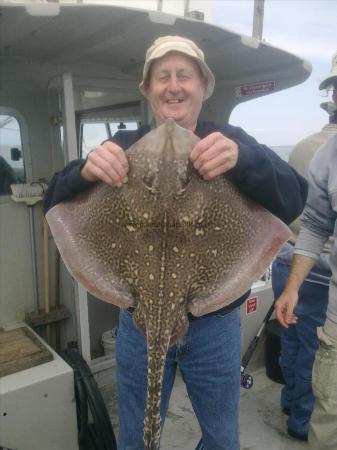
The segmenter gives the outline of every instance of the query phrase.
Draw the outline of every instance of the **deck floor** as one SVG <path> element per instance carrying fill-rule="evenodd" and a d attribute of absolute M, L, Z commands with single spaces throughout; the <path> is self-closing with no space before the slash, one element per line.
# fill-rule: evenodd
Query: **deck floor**
<path fill-rule="evenodd" d="M 240 419 L 240 436 L 241 450 L 299 450 L 308 449 L 308 444 L 293 439 L 286 433 L 286 416 L 281 412 L 279 404 L 281 385 L 273 382 L 265 376 L 265 368 L 260 368 L 250 373 L 254 376 L 254 386 L 249 390 L 241 389 Z M 200 431 L 183 382 L 178 373 L 175 383 L 170 403 L 169 411 L 165 423 L 161 443 L 161 450 L 194 450 L 196 445 L 200 438 Z M 107 403 L 115 431 L 117 432 L 118 426 L 116 416 L 116 407 L 115 396 L 111 390 L 103 389 L 103 394 Z"/>

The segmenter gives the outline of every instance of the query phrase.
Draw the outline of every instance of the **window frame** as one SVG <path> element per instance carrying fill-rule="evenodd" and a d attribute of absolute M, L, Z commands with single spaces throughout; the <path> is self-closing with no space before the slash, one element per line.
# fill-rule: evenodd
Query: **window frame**
<path fill-rule="evenodd" d="M 30 150 L 29 141 L 28 128 L 26 120 L 23 114 L 13 108 L 0 105 L 0 115 L 5 115 L 13 117 L 17 120 L 19 127 L 21 138 L 21 143 L 22 147 L 21 149 L 22 153 L 22 157 L 25 175 L 26 183 L 30 183 L 33 179 L 32 174 L 33 174 L 32 167 L 31 154 Z M 1 199 L 8 198 L 10 195 L 1 195 L 0 197 Z"/>
<path fill-rule="evenodd" d="M 111 123 L 124 122 L 133 122 L 137 123 L 137 128 L 141 127 L 141 102 L 137 100 L 119 104 L 109 105 L 75 112 L 75 116 L 78 150 L 78 157 L 82 159 L 83 151 L 83 126 L 87 123 L 100 123 L 106 125 L 107 136 L 107 140 L 111 134 Z M 139 108 L 139 112 L 137 115 L 132 109 L 135 108 Z M 96 143 L 100 145 L 100 142 Z"/>

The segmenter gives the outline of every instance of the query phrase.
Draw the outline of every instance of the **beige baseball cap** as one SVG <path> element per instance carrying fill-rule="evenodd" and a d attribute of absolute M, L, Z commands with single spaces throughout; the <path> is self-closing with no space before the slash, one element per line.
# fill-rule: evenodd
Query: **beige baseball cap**
<path fill-rule="evenodd" d="M 332 83 L 336 83 L 337 85 L 337 52 L 332 56 L 331 70 L 327 77 L 320 83 L 319 88 L 321 90 L 325 89 L 331 85 Z"/>
<path fill-rule="evenodd" d="M 205 60 L 203 51 L 192 41 L 186 38 L 178 36 L 164 36 L 156 39 L 150 48 L 147 50 L 145 60 L 143 71 L 143 78 L 139 86 L 141 92 L 144 96 L 146 95 L 145 88 L 145 82 L 148 75 L 151 64 L 155 59 L 159 58 L 172 51 L 183 53 L 193 58 L 197 63 L 202 73 L 206 80 L 206 88 L 204 98 L 204 100 L 208 99 L 212 94 L 214 89 L 215 81 L 214 75 L 206 63 Z"/>

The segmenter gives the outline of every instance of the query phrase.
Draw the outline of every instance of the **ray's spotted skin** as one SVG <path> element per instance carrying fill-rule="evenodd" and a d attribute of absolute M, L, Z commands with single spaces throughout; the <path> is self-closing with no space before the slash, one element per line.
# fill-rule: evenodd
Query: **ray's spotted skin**
<path fill-rule="evenodd" d="M 216 310 L 239 298 L 264 271 L 282 244 L 289 236 L 289 230 L 280 220 L 242 195 L 223 176 L 206 182 L 193 168 L 188 156 L 199 140 L 192 132 L 178 126 L 173 120 L 169 119 L 162 125 L 142 138 L 127 151 L 129 166 L 128 182 L 120 188 L 113 188 L 101 182 L 92 189 L 80 194 L 73 200 L 62 203 L 51 209 L 46 216 L 61 254 L 71 273 L 95 296 L 123 308 L 134 307 L 134 322 L 146 337 L 148 350 L 148 380 L 146 414 L 144 425 L 144 445 L 147 450 L 157 450 L 160 438 L 160 410 L 162 381 L 167 350 L 184 335 L 188 327 L 188 313 L 199 316 Z"/>

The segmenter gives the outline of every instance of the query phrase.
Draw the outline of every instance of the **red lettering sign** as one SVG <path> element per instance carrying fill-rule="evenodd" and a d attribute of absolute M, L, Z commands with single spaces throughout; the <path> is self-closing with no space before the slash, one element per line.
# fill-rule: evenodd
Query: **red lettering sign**
<path fill-rule="evenodd" d="M 261 82 L 243 85 L 236 87 L 235 88 L 235 96 L 238 97 L 244 97 L 256 95 L 274 91 L 275 89 L 275 81 L 264 81 L 266 82 Z"/>
<path fill-rule="evenodd" d="M 257 310 L 257 305 L 258 299 L 257 297 L 253 297 L 248 299 L 247 298 L 246 305 L 246 314 L 255 313 Z"/>

